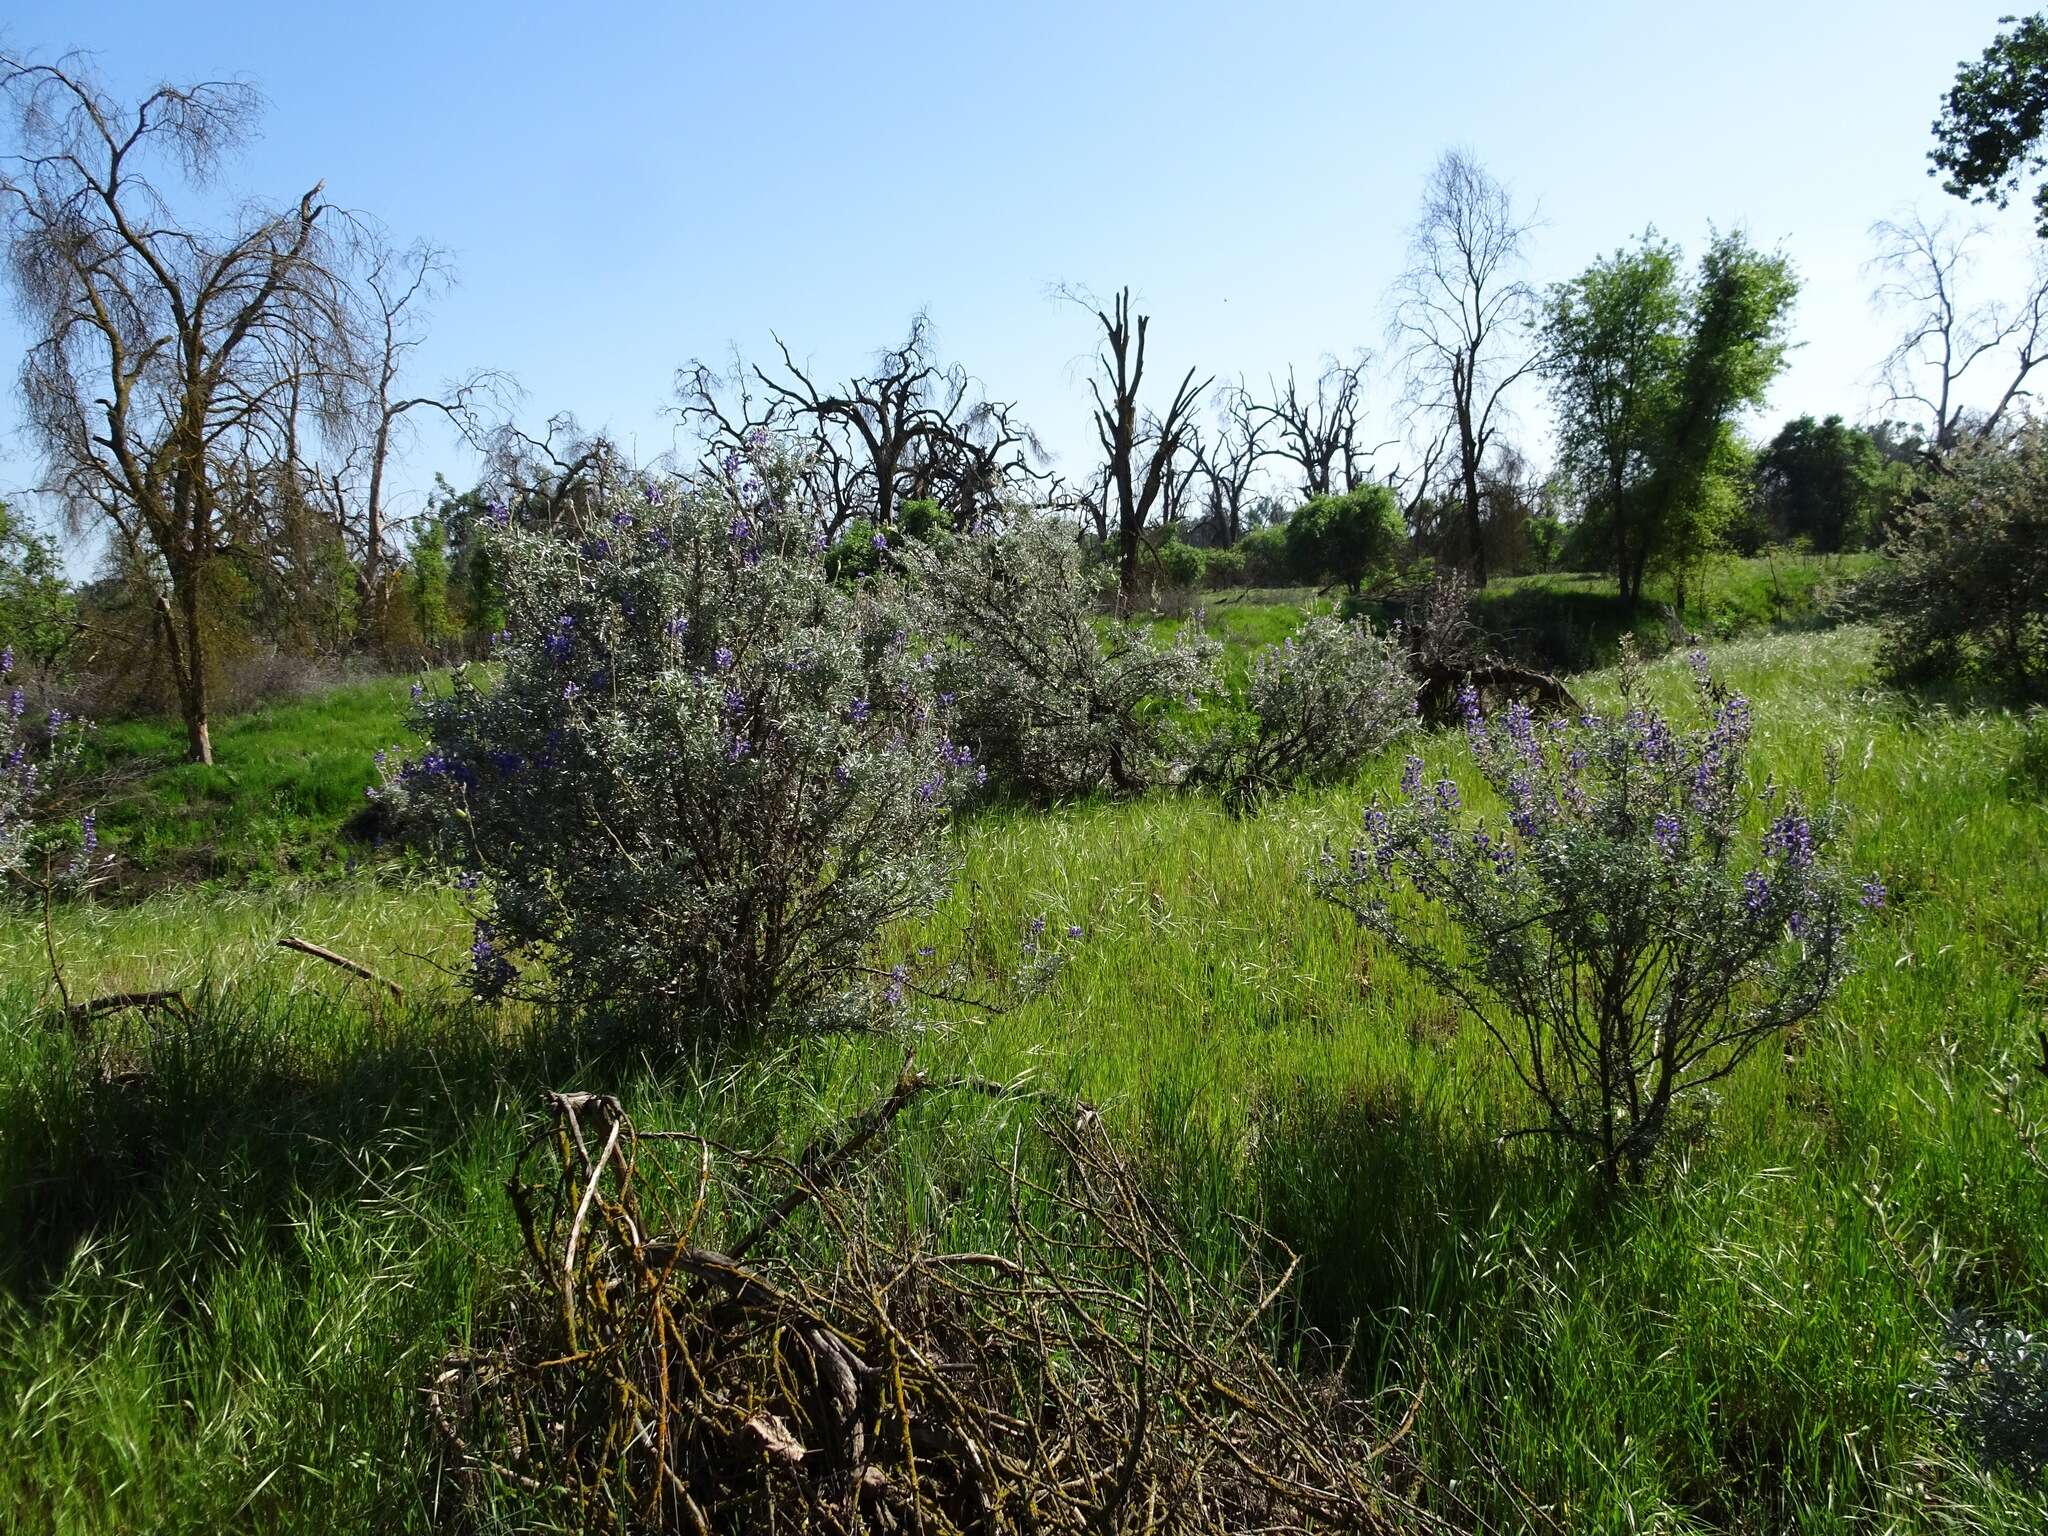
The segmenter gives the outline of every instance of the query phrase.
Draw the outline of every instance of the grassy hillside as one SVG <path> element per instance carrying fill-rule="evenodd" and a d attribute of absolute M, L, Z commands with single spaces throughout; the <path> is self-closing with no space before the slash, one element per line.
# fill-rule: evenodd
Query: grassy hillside
<path fill-rule="evenodd" d="M 1836 1007 L 1725 1082 L 1714 1120 L 1649 1189 L 1609 1202 L 1540 1143 L 1498 1141 L 1529 1109 L 1482 1035 L 1304 889 L 1301 872 L 1321 836 L 1342 836 L 1391 761 L 1348 789 L 1293 797 L 1242 823 L 1191 797 L 982 818 L 963 832 L 961 890 L 945 912 L 891 943 L 940 945 L 993 972 L 1010 963 L 1032 917 L 1083 929 L 1051 994 L 993 1018 L 961 1012 L 916 1037 L 924 1063 L 1088 1096 L 1136 1141 L 1160 1199 L 1213 1262 L 1229 1252 L 1230 1212 L 1250 1213 L 1304 1256 L 1300 1323 L 1355 1342 L 1360 1387 L 1429 1385 L 1417 1436 L 1430 1468 L 1512 1529 L 1521 1523 L 1482 1462 L 1552 1511 L 1560 1530 L 2040 1531 L 2048 1515 L 2040 1486 L 1992 1469 L 1912 1400 L 1956 1307 L 2032 1329 L 2048 1323 L 2048 1175 L 2027 1149 L 2048 1108 L 2033 1032 L 2048 1001 L 2048 795 L 2038 731 L 2000 711 L 1923 712 L 1867 685 L 1868 635 L 1852 629 L 1723 645 L 1716 659 L 1757 701 L 1760 766 L 1812 790 L 1838 747 L 1858 866 L 1881 871 L 1894 900 L 1858 939 L 1858 967 Z M 794 1150 L 814 1128 L 871 1100 L 902 1063 L 901 1041 L 837 1037 L 775 1052 L 596 1045 L 528 1016 L 465 1005 L 454 981 L 468 933 L 448 896 L 355 880 L 61 913 L 56 935 L 76 991 L 179 983 L 200 1000 L 195 1021 L 82 1041 L 39 1020 L 41 934 L 27 922 L 1 927 L 0 1220 L 0 1517 L 34 1531 L 280 1529 L 427 1529 L 435 1520 L 417 1390 L 433 1362 L 478 1321 L 516 1254 L 501 1184 L 524 1117 L 541 1087 L 606 1087 L 641 1119 Z M 991 1215 L 942 1173 L 994 1132 L 988 1105 L 934 1100 L 912 1112 L 887 1164 L 907 1206 L 970 1245 Z M 274 945 L 288 931 L 352 952 L 408 984 L 403 1005 Z M 366 690 L 354 704 L 374 741 L 397 704 Z M 1454 740 L 1434 738 L 1425 755 L 1454 763 Z"/>

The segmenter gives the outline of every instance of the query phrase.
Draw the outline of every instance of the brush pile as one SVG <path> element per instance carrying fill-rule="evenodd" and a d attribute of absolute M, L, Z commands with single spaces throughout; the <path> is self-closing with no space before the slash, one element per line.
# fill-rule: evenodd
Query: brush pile
<path fill-rule="evenodd" d="M 907 1069 L 888 1098 L 794 1161 L 732 1149 L 690 1132 L 638 1130 L 609 1096 L 555 1093 L 509 1184 L 530 1263 L 499 1331 L 480 1348 L 448 1358 L 427 1391 L 450 1477 L 470 1502 L 529 1498 L 580 1526 L 678 1532 L 1375 1532 L 1439 1527 L 1414 1501 L 1416 1472 L 1395 1464 L 1421 1396 L 1403 1397 L 1383 1418 L 1340 1392 L 1335 1371 L 1308 1378 L 1275 1359 L 1272 1314 L 1293 1273 L 1263 1274 L 1249 1235 L 1240 1284 L 1220 1287 L 1184 1252 L 1094 1112 L 1023 1107 L 1004 1156 L 981 1159 L 983 1207 L 1008 1202 L 1003 1241 L 984 1251 L 948 1251 L 862 1174 L 863 1156 L 931 1082 Z"/>

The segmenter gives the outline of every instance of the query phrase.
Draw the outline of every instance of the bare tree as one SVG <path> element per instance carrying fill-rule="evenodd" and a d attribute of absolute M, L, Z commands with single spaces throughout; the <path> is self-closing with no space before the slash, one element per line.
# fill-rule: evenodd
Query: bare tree
<path fill-rule="evenodd" d="M 1538 294 L 1518 275 L 1532 223 L 1518 214 L 1509 191 L 1464 151 L 1452 150 L 1441 156 L 1426 184 L 1421 214 L 1412 234 L 1409 267 L 1397 280 L 1391 334 L 1400 351 L 1411 411 L 1452 424 L 1467 563 L 1477 586 L 1488 580 L 1480 478 L 1489 447 L 1504 415 L 1507 393 L 1541 364 L 1534 329 Z"/>
<path fill-rule="evenodd" d="M 1880 221 L 1871 229 L 1879 251 L 1870 264 L 1884 276 L 1872 299 L 1879 310 L 1903 313 L 1907 330 L 1880 366 L 1888 406 L 1916 408 L 1923 413 L 1928 457 L 1939 460 L 1969 436 L 1988 437 L 2017 404 L 2032 397 L 2026 381 L 2048 356 L 2048 260 L 2037 251 L 2027 294 L 2011 309 L 1996 303 L 1969 305 L 1961 295 L 1973 264 L 1972 244 L 1985 233 L 1981 225 L 1958 229 L 1946 215 L 1931 226 L 1917 212 L 1902 222 Z M 1986 375 L 1991 378 L 1991 403 L 1972 409 L 1965 402 L 1965 390 Z"/>
<path fill-rule="evenodd" d="M 1222 386 L 1215 393 L 1215 427 L 1211 435 L 1194 439 L 1193 453 L 1206 487 L 1206 517 L 1212 529 L 1212 542 L 1225 547 L 1236 544 L 1244 534 L 1247 499 L 1259 462 L 1271 451 L 1262 440 L 1271 420 L 1241 383 Z"/>
<path fill-rule="evenodd" d="M 1311 394 L 1302 393 L 1290 368 L 1284 387 L 1272 384 L 1272 399 L 1255 407 L 1279 432 L 1273 456 L 1289 460 L 1301 474 L 1304 495 L 1311 498 L 1352 490 L 1369 472 L 1371 452 L 1360 448 L 1364 377 L 1371 359 L 1362 351 L 1349 365 L 1328 357 Z"/>
<path fill-rule="evenodd" d="M 387 505 L 387 475 L 392 453 L 402 446 L 415 412 L 439 413 L 474 447 L 483 447 L 482 408 L 508 405 L 516 389 L 508 374 L 484 368 L 448 381 L 434 394 L 409 394 L 401 383 L 406 366 L 426 337 L 425 309 L 455 281 L 449 253 L 422 240 L 398 251 L 379 238 L 367 245 L 358 291 L 362 311 L 359 326 L 366 340 L 357 387 L 361 439 L 351 456 L 351 467 L 360 470 L 360 515 L 344 522 L 359 539 L 362 589 L 374 607 L 382 605 L 393 520 Z M 336 509 L 347 518 L 346 501 Z"/>
<path fill-rule="evenodd" d="M 1102 329 L 1102 342 L 1096 358 L 1098 376 L 1090 379 L 1098 438 L 1105 454 L 1105 474 L 1114 496 L 1115 535 L 1119 544 L 1119 600 L 1128 607 L 1137 592 L 1140 539 L 1191 426 L 1196 403 L 1212 381 L 1196 384 L 1191 366 L 1178 385 L 1164 414 L 1141 419 L 1139 397 L 1143 381 L 1150 316 L 1131 316 L 1129 288 L 1119 290 L 1108 313 L 1074 291 L 1063 296 L 1090 309 Z"/>
<path fill-rule="evenodd" d="M 638 471 L 622 448 L 602 432 L 586 432 L 571 413 L 563 412 L 550 417 L 537 438 L 509 422 L 494 428 L 485 439 L 485 482 L 521 525 L 551 530 L 571 528 L 591 517 L 605 498 L 629 482 Z"/>
<path fill-rule="evenodd" d="M 246 206 L 219 234 L 183 220 L 145 166 L 167 163 L 197 186 L 251 129 L 262 102 L 252 87 L 232 81 L 158 87 L 131 108 L 116 102 L 69 59 L 47 66 L 0 54 L 0 87 L 11 105 L 17 150 L 0 161 L 11 277 L 33 340 L 20 374 L 29 427 L 44 454 L 48 482 L 78 522 L 101 521 L 155 583 L 159 626 L 194 761 L 211 762 L 204 573 L 232 551 L 223 530 L 224 486 L 242 465 L 296 433 L 301 409 L 338 431 L 347 407 L 343 381 L 356 349 L 346 276 L 348 217 L 323 200 L 319 184 L 285 207 Z"/>
<path fill-rule="evenodd" d="M 835 427 L 854 436 L 864 453 L 862 468 L 873 520 L 880 527 L 893 523 L 903 476 L 912 465 L 917 448 L 928 437 L 947 431 L 967 400 L 969 383 L 961 369 L 940 367 L 934 356 L 929 317 L 915 314 L 905 343 L 881 352 L 869 372 L 828 392 L 820 389 L 778 336 L 775 341 L 783 363 L 778 377 L 756 368 L 755 375 L 773 398 L 826 433 Z"/>

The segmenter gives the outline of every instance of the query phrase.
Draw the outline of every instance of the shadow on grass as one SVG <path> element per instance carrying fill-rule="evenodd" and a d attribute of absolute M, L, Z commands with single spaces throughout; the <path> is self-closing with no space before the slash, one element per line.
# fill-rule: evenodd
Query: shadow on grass
<path fill-rule="evenodd" d="M 1481 1332 L 1493 1327 L 1506 1296 L 1502 1252 L 1550 1244 L 1573 1248 L 1614 1239 L 1613 1206 L 1582 1171 L 1553 1145 L 1529 1139 L 1504 1147 L 1471 1122 L 1419 1104 L 1405 1084 L 1391 1083 L 1337 1095 L 1292 1084 L 1269 1092 L 1257 1108 L 1253 1174 L 1267 1230 L 1302 1257 L 1298 1296 L 1302 1324 L 1336 1341 L 1355 1338 L 1354 1365 L 1377 1386 L 1398 1379 L 1425 1329 L 1439 1349 L 1455 1342 L 1471 1320 Z"/>
<path fill-rule="evenodd" d="M 73 1036 L 18 996 L 0 1001 L 0 1125 L 0 1286 L 28 1302 L 43 1293 L 85 1240 L 119 1230 L 125 1258 L 192 1246 L 195 1228 L 256 1220 L 283 1227 L 316 1205 L 384 1197 L 399 1176 L 452 1154 L 495 1173 L 509 1161 L 528 1111 L 550 1087 L 612 1091 L 672 1078 L 701 1086 L 736 1054 L 728 1043 L 691 1053 L 659 1046 L 646 1030 L 593 1031 L 547 1017 L 512 1028 L 494 1011 L 468 1004 L 423 1002 L 369 1012 L 348 997 L 228 989 L 199 996 L 191 1019 L 121 1017 L 90 1042 Z M 459 1181 L 428 1186 L 459 1200 L 467 1193 Z"/>

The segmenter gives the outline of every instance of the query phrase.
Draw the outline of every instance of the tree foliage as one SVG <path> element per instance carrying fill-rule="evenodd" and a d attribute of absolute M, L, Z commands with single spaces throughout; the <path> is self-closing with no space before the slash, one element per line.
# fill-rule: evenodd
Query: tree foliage
<path fill-rule="evenodd" d="M 2039 171 L 2044 164 L 2043 133 L 2048 124 L 2048 16 L 2002 17 L 2004 28 L 1976 61 L 1963 61 L 1934 124 L 1933 174 L 1943 175 L 1945 190 L 1971 201 L 2005 207 L 2025 174 Z M 2048 184 L 2034 193 L 2037 233 L 2048 239 Z"/>
<path fill-rule="evenodd" d="M 1740 412 L 1759 403 L 1785 361 L 1787 319 L 1797 285 L 1785 257 L 1757 252 L 1738 233 L 1714 237 L 1692 278 L 1683 275 L 1678 247 L 1651 234 L 1551 290 L 1546 327 L 1562 464 L 1579 489 L 1589 524 L 1604 538 L 1625 599 L 1638 602 L 1648 572 L 1681 567 L 1709 548 L 1740 503 L 1737 482 L 1745 461 L 1733 429 Z"/>

